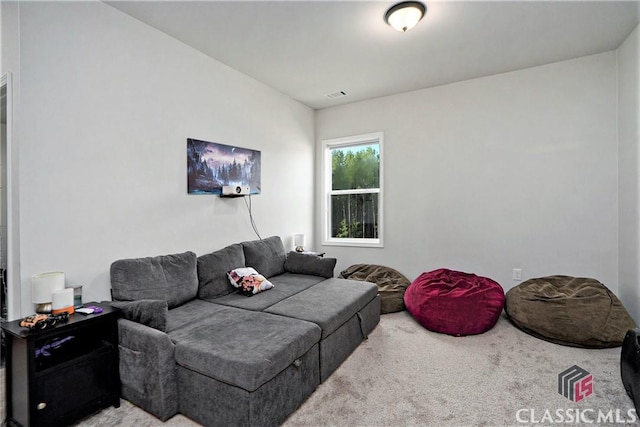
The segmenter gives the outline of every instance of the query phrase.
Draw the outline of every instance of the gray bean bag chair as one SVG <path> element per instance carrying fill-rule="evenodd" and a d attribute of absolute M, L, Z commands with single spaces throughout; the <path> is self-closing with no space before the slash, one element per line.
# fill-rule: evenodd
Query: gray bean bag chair
<path fill-rule="evenodd" d="M 407 288 L 411 283 L 408 278 L 396 270 L 392 268 L 384 266 L 371 264 L 354 264 L 341 272 L 339 277 L 346 279 L 371 282 L 377 285 L 379 294 L 381 298 L 381 314 L 396 312 L 401 311 L 405 309 L 404 300 L 404 295 Z"/>
<path fill-rule="evenodd" d="M 569 346 L 591 348 L 621 347 L 627 330 L 635 328 L 635 323 L 620 301 L 605 285 L 594 279 L 556 275 L 526 280 L 506 293 L 505 310 L 512 323 L 529 334 L 548 341 Z"/>

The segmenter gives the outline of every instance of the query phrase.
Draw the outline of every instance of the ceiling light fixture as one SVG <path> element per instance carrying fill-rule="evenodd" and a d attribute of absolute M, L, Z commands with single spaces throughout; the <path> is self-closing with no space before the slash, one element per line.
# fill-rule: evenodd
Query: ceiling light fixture
<path fill-rule="evenodd" d="M 398 31 L 405 32 L 415 26 L 422 18 L 426 12 L 426 7 L 423 3 L 416 1 L 405 1 L 397 4 L 388 9 L 384 18 L 385 22 Z"/>

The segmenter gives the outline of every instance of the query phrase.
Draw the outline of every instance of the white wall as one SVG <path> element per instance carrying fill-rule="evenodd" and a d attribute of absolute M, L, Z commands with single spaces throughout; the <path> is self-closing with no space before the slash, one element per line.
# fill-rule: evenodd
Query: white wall
<path fill-rule="evenodd" d="M 20 99 L 20 11 L 21 3 L 13 1 L 0 1 L 1 16 L 0 41 L 0 74 L 11 76 L 10 89 L 11 95 L 7 97 L 8 101 L 7 134 L 8 134 L 7 149 L 8 176 L 7 181 L 7 197 L 9 202 L 7 214 L 7 283 L 9 290 L 8 301 L 8 319 L 20 318 L 22 302 L 22 283 L 20 275 L 20 209 L 19 166 L 19 143 L 20 135 L 19 128 L 15 127 L 16 116 L 19 111 Z"/>
<path fill-rule="evenodd" d="M 492 277 L 507 290 L 519 282 L 512 281 L 512 268 L 522 268 L 523 279 L 553 274 L 596 277 L 616 292 L 618 287 L 617 234 L 616 54 L 610 52 L 573 60 L 321 110 L 316 115 L 316 137 L 318 146 L 323 139 L 380 131 L 384 131 L 385 197 L 384 249 L 322 247 L 329 254 L 338 258 L 337 272 L 354 263 L 376 263 L 396 268 L 412 280 L 422 272 L 444 267 Z M 318 186 L 316 204 L 320 207 L 321 193 Z M 322 232 L 316 224 L 317 237 Z"/>
<path fill-rule="evenodd" d="M 0 268 L 6 269 L 7 265 L 7 182 L 6 175 L 7 167 L 6 159 L 7 139 L 7 128 L 5 123 L 0 123 Z"/>
<path fill-rule="evenodd" d="M 262 150 L 262 194 L 252 197 L 254 218 L 262 237 L 279 234 L 291 248 L 294 233 L 312 234 L 313 222 L 314 111 L 100 2 L 22 2 L 20 12 L 20 70 L 21 102 L 17 126 L 20 130 L 20 153 L 21 277 L 24 315 L 34 310 L 30 300 L 30 279 L 33 274 L 50 271 L 64 271 L 69 285 L 84 285 L 84 301 L 110 299 L 109 266 L 114 260 L 125 257 L 149 256 L 191 250 L 202 255 L 234 242 L 255 238 L 243 199 L 223 199 L 209 195 L 188 195 L 186 185 L 186 141 L 189 137 Z"/>
<path fill-rule="evenodd" d="M 640 65 L 640 27 L 637 27 L 622 45 L 618 48 L 618 92 L 619 126 L 619 259 L 620 295 L 627 308 L 636 321 L 640 320 L 640 172 L 640 153 L 639 149 L 640 139 Z"/>
<path fill-rule="evenodd" d="M 86 299 L 109 299 L 108 267 L 114 259 L 191 250 L 201 254 L 233 242 L 254 238 L 242 200 L 186 195 L 185 139 L 192 137 L 262 150 L 262 195 L 253 198 L 254 215 L 262 236 L 281 234 L 291 246 L 291 235 L 300 232 L 312 236 L 314 204 L 320 206 L 320 192 L 314 200 L 314 112 L 298 103 L 99 2 L 21 2 L 18 22 L 9 22 L 19 31 L 18 52 L 6 57 L 3 39 L 3 71 L 13 71 L 17 105 L 15 133 L 21 149 L 15 182 L 20 182 L 20 280 L 24 315 L 30 313 L 30 276 L 45 271 L 64 270 L 70 284 L 84 284 Z M 555 64 L 317 111 L 315 141 L 375 131 L 385 131 L 385 249 L 367 249 L 308 246 L 338 257 L 337 272 L 355 262 L 377 263 L 393 266 L 412 279 L 425 270 L 446 267 L 475 272 L 498 280 L 507 289 L 513 286 L 511 268 L 523 268 L 523 278 L 552 274 L 594 276 L 618 291 L 618 199 L 616 99 L 616 54 L 612 52 Z M 3 37 L 7 19 L 3 2 Z M 12 3 L 10 17 L 18 7 Z"/>

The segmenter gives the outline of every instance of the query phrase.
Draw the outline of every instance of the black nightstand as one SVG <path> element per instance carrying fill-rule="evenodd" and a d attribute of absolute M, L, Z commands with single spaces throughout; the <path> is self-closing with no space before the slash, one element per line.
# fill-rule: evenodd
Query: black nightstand
<path fill-rule="evenodd" d="M 86 315 L 76 313 L 70 316 L 68 321 L 40 331 L 30 330 L 19 326 L 20 320 L 1 324 L 7 339 L 6 386 L 7 418 L 10 425 L 37 426 L 60 426 L 67 425 L 100 409 L 110 406 L 120 407 L 120 391 L 117 320 L 121 311 L 105 303 L 87 303 L 104 308 L 102 313 Z"/>

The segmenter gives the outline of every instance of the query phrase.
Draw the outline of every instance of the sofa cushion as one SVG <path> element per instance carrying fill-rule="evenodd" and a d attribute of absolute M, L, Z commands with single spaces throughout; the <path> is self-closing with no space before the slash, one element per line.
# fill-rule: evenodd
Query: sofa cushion
<path fill-rule="evenodd" d="M 292 273 L 307 274 L 319 276 L 326 278 L 331 278 L 334 274 L 334 269 L 337 261 L 336 258 L 328 258 L 322 257 L 312 254 L 307 254 L 291 251 L 287 256 L 284 266 L 285 270 Z"/>
<path fill-rule="evenodd" d="M 292 296 L 268 308 L 265 312 L 271 313 L 308 321 L 315 323 L 321 327 L 323 339 L 332 333 L 364 307 L 377 296 L 377 287 L 373 283 L 331 278 L 327 279 L 308 289 Z"/>
<path fill-rule="evenodd" d="M 273 378 L 312 348 L 320 340 L 320 328 L 312 323 L 269 314 L 211 304 L 212 308 L 207 313 L 207 318 L 169 333 L 176 346 L 175 357 L 179 365 L 222 382 L 236 386 L 248 391 L 253 391 Z"/>
<path fill-rule="evenodd" d="M 273 284 L 267 280 L 264 276 L 259 273 L 252 267 L 242 267 L 229 271 L 227 275 L 232 286 L 238 289 L 239 293 L 245 296 L 252 296 L 259 293 L 273 288 Z"/>
<path fill-rule="evenodd" d="M 184 253 L 142 258 L 123 259 L 113 262 L 110 269 L 112 290 L 112 296 L 114 300 L 133 301 L 146 299 L 166 301 L 169 309 L 176 307 L 196 297 L 198 292 L 197 259 L 195 253 L 189 251 Z"/>
<path fill-rule="evenodd" d="M 167 333 L 171 332 L 184 327 L 188 328 L 192 325 L 200 322 L 208 316 L 210 311 L 221 308 L 217 305 L 197 298 L 180 306 L 168 311 L 167 318 Z"/>
<path fill-rule="evenodd" d="M 214 298 L 226 295 L 236 291 L 236 290 L 230 283 L 226 274 L 232 269 L 245 266 L 245 260 L 243 248 L 240 244 L 233 244 L 223 249 L 201 256 L 197 258 L 197 269 L 199 285 L 198 293 L 198 297 L 204 299 Z"/>
<path fill-rule="evenodd" d="M 327 279 L 318 276 L 306 274 L 300 274 L 288 272 L 270 278 L 270 281 L 277 287 L 282 287 L 284 286 L 292 288 L 294 291 L 289 296 L 299 292 Z"/>
<path fill-rule="evenodd" d="M 124 318 L 150 327 L 166 333 L 167 327 L 167 322 L 168 306 L 166 300 L 139 300 L 137 301 L 114 301 L 110 305 L 121 309 Z"/>
<path fill-rule="evenodd" d="M 293 274 L 292 272 L 270 277 L 269 281 L 275 286 L 268 292 L 263 292 L 251 298 L 247 298 L 239 293 L 235 292 L 218 298 L 206 300 L 217 303 L 250 310 L 261 311 L 289 297 L 305 290 L 324 280 L 324 279 L 318 276 Z"/>
<path fill-rule="evenodd" d="M 273 236 L 265 239 L 243 242 L 242 245 L 245 257 L 245 266 L 254 268 L 267 278 L 280 274 L 285 273 L 284 265 L 286 258 L 286 253 L 281 239 L 277 236 Z"/>

